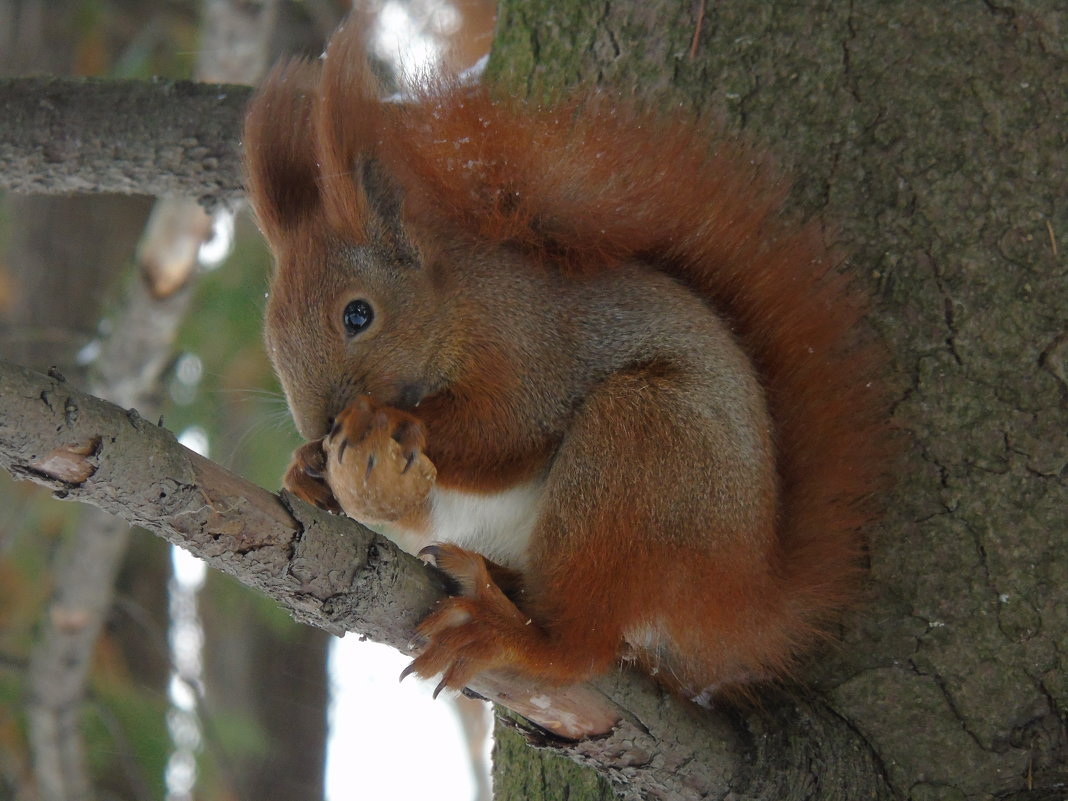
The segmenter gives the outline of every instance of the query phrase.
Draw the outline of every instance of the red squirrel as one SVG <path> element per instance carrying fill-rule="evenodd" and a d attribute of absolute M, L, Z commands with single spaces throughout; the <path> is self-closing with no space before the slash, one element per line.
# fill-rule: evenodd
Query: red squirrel
<path fill-rule="evenodd" d="M 710 142 L 708 127 L 679 111 L 656 114 L 592 90 L 562 103 L 534 104 L 488 87 L 431 79 L 407 97 L 385 99 L 352 26 L 334 36 L 321 62 L 291 61 L 276 66 L 250 105 L 244 135 L 249 198 L 276 259 L 264 323 L 268 351 L 305 444 L 297 451 L 284 485 L 302 499 L 350 515 L 438 565 L 457 587 L 418 627 L 423 648 L 408 670 L 458 690 L 482 671 L 505 670 L 552 684 L 579 682 L 632 660 L 674 692 L 692 696 L 788 675 L 857 591 L 862 528 L 884 469 L 885 439 L 876 350 L 857 341 L 865 303 L 823 245 L 817 225 L 781 221 L 782 192 L 744 149 Z"/>

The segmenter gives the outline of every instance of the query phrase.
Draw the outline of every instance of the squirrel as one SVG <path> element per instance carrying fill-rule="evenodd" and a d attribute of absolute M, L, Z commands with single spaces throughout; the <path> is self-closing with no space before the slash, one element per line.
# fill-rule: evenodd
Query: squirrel
<path fill-rule="evenodd" d="M 857 333 L 868 304 L 812 222 L 788 223 L 782 212 L 784 190 L 745 148 L 711 141 L 709 126 L 679 110 L 656 113 L 592 89 L 562 102 L 534 104 L 484 86 L 430 78 L 406 97 L 385 97 L 352 24 L 334 35 L 321 61 L 289 60 L 276 65 L 251 102 L 243 131 L 249 201 L 276 260 L 265 313 L 265 343 L 301 436 L 307 441 L 295 454 L 284 485 L 299 498 L 357 519 L 444 570 L 456 589 L 417 628 L 422 649 L 407 670 L 458 690 L 483 671 L 504 670 L 553 685 L 587 680 L 623 661 L 637 664 L 669 690 L 691 698 L 791 677 L 805 654 L 859 593 L 863 537 L 886 466 L 886 408 L 878 382 L 882 351 Z"/>

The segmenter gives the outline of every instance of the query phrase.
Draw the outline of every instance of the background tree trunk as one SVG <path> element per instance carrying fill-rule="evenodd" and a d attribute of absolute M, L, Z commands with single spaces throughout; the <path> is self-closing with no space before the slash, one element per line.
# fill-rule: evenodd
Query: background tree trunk
<path fill-rule="evenodd" d="M 166 695 L 166 633 L 129 625 L 131 610 L 166 610 L 166 583 L 114 582 L 130 537 L 128 525 L 96 509 L 81 509 L 68 512 L 68 530 L 52 556 L 51 577 L 58 585 L 38 625 L 24 692 L 32 698 L 27 708 L 39 799 L 85 796 L 90 790 L 87 762 L 95 761 L 94 786 L 122 797 L 160 790 L 140 769 L 131 769 L 128 745 L 117 738 L 111 759 L 94 758 L 96 738 L 91 735 L 88 749 L 82 735 L 90 670 L 89 655 L 107 618 L 112 624 L 102 642 L 114 663 L 125 665 L 129 682 L 157 698 Z M 117 296 L 121 277 L 131 265 L 134 247 L 152 204 L 149 198 L 111 195 L 98 198 L 10 196 L 0 199 L 0 218 L 17 221 L 4 244 L 0 284 L 6 287 L 0 307 L 0 349 L 8 357 L 40 370 L 55 366 L 83 385 L 88 385 L 88 369 L 77 353 L 96 337 L 104 312 Z M 3 2 L 5 47 L 0 58 L 1 72 L 70 74 L 76 58 L 72 32 L 62 24 L 62 16 L 40 6 Z M 153 537 L 137 549 L 139 570 L 144 577 L 167 571 L 166 545 Z M 57 607 L 73 607 L 90 621 L 80 630 L 65 632 L 53 623 Z M 162 717 L 141 729 L 145 739 L 163 740 Z M 63 576 L 74 569 L 87 579 L 76 587 L 64 586 Z M 90 716 L 94 722 L 109 719 L 112 711 L 105 701 Z M 5 539 L 14 544 L 21 537 L 13 529 Z M 42 771 L 51 775 L 50 781 L 40 781 Z M 116 602 L 117 615 L 106 612 Z M 11 488 L 0 490 L 9 499 Z"/>

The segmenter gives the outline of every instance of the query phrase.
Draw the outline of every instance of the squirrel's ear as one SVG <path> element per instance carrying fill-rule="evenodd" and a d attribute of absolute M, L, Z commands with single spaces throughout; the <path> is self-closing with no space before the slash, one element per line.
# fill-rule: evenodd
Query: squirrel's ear
<path fill-rule="evenodd" d="M 277 65 L 265 79 L 250 104 L 246 116 L 243 136 L 245 169 L 249 199 L 266 237 L 274 245 L 306 217 L 318 211 L 321 203 L 316 160 L 314 117 L 320 66 L 300 59 Z"/>
<path fill-rule="evenodd" d="M 366 237 L 365 225 L 369 214 L 369 203 L 362 187 L 361 168 L 371 160 L 381 131 L 382 114 L 379 83 L 371 71 L 363 41 L 366 31 L 366 19 L 361 15 L 352 15 L 330 40 L 324 57 L 320 89 L 320 101 L 316 110 L 317 150 L 321 173 L 321 186 L 325 211 L 332 227 L 362 242 Z"/>
<path fill-rule="evenodd" d="M 364 44 L 368 22 L 365 15 L 353 14 L 331 39 L 324 59 L 317 116 L 317 144 L 321 171 L 320 176 L 324 208 L 331 226 L 359 242 L 373 242 L 402 264 L 417 264 L 418 253 L 402 222 L 403 190 L 379 157 L 383 139 L 391 136 L 389 110 L 396 103 L 382 99 L 383 89 L 372 70 Z"/>
<path fill-rule="evenodd" d="M 403 190 L 381 163 L 371 158 L 363 162 L 359 177 L 368 209 L 365 231 L 368 240 L 375 243 L 392 256 L 402 265 L 417 266 L 420 261 L 418 249 L 403 221 Z"/>

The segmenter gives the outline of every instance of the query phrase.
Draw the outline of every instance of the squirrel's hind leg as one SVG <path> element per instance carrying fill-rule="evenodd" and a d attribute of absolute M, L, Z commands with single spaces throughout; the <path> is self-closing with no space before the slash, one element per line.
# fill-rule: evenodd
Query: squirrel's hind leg
<path fill-rule="evenodd" d="M 524 668 L 523 672 L 537 676 L 536 670 L 530 670 L 530 663 L 537 662 L 548 646 L 544 633 L 516 604 L 515 599 L 522 597 L 522 578 L 518 572 L 495 564 L 476 553 L 452 544 L 443 543 L 424 548 L 419 554 L 444 572 L 453 584 L 454 595 L 439 602 L 435 610 L 417 627 L 417 639 L 426 642 L 423 651 L 402 674 L 402 678 L 412 673 L 428 678 L 442 675 L 435 696 L 444 688 L 461 689 L 475 676 L 488 670 Z"/>

